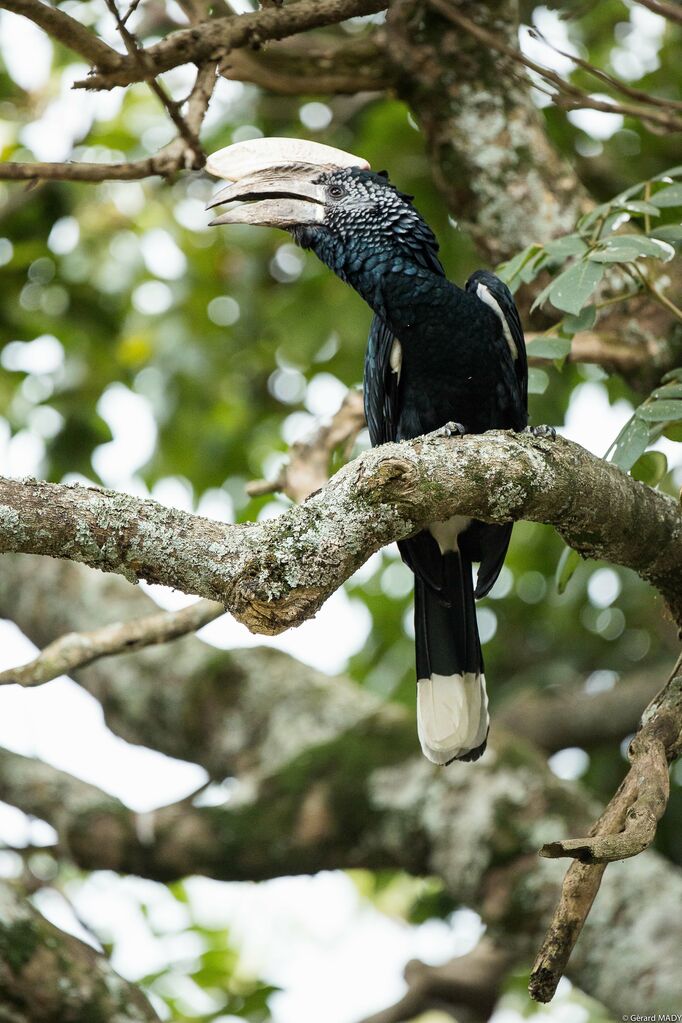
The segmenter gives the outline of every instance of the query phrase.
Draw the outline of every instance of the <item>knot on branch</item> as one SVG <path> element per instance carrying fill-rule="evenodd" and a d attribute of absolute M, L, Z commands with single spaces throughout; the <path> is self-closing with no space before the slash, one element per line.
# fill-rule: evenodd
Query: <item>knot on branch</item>
<path fill-rule="evenodd" d="M 371 503 L 379 503 L 388 501 L 405 502 L 418 493 L 420 479 L 417 465 L 403 458 L 390 456 L 381 460 L 377 465 L 372 468 L 371 475 L 362 478 L 364 492 Z"/>
<path fill-rule="evenodd" d="M 235 618 L 243 624 L 253 633 L 272 636 L 280 634 L 290 628 L 298 626 L 311 617 L 311 607 L 317 611 L 328 595 L 323 587 L 302 586 L 290 591 L 284 596 L 269 599 L 245 593 L 240 585 L 236 605 L 231 609 Z"/>

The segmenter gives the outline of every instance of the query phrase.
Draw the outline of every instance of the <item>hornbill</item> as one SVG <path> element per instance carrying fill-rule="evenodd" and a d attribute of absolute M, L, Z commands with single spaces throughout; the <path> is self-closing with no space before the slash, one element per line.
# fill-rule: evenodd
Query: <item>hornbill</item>
<path fill-rule="evenodd" d="M 211 224 L 249 224 L 285 228 L 299 245 L 312 251 L 369 304 L 373 311 L 364 371 L 364 406 L 372 445 L 412 438 L 442 428 L 446 434 L 504 429 L 523 430 L 527 423 L 527 359 L 521 323 L 510 291 L 501 280 L 487 271 L 477 270 L 461 288 L 447 280 L 439 258 L 436 237 L 412 204 L 412 198 L 391 185 L 386 172 L 373 173 L 364 159 L 317 143 L 288 139 L 262 138 L 229 146 L 208 157 L 207 170 L 231 183 L 216 194 L 208 208 L 236 200 L 240 203 L 213 220 Z M 436 764 L 477 759 L 485 749 L 489 725 L 485 678 L 474 601 L 488 593 L 499 575 L 511 536 L 511 524 L 487 524 L 458 514 L 430 526 L 398 544 L 403 559 L 415 575 L 415 614 L 418 734 L 424 754 Z M 480 563 L 475 587 L 471 576 L 473 562 Z"/>

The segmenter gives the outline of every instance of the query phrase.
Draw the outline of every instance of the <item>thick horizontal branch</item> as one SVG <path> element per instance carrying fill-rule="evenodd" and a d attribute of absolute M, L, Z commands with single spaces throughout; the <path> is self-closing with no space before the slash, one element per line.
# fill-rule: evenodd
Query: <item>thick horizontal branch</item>
<path fill-rule="evenodd" d="M 0 881 L 0 1019 L 13 1023 L 72 1023 L 103 1020 L 119 1023 L 142 1023 L 159 1020 L 143 993 L 115 973 L 106 957 L 76 938 L 61 931 L 41 916 L 13 885 Z"/>
<path fill-rule="evenodd" d="M 243 50 L 233 50 L 220 67 L 220 73 L 227 79 L 251 82 L 274 93 L 286 95 L 325 94 L 355 94 L 359 92 L 383 90 L 389 88 L 394 80 L 394 75 L 386 59 L 385 50 L 376 42 L 376 36 L 362 36 L 340 42 L 336 39 L 325 44 L 313 39 L 298 40 L 296 36 L 271 45 L 262 52 L 256 53 Z"/>
<path fill-rule="evenodd" d="M 188 62 L 202 63 L 221 59 L 231 50 L 247 46 L 257 46 L 268 40 L 277 40 L 311 29 L 340 22 L 350 18 L 375 13 L 386 7 L 386 0 L 300 0 L 295 4 L 284 7 L 268 7 L 253 13 L 213 19 L 192 27 L 174 32 L 163 40 L 141 51 L 143 63 L 129 56 L 120 55 L 115 65 L 110 61 L 101 65 L 96 61 L 96 71 L 87 78 L 77 83 L 76 87 L 91 89 L 108 89 L 145 79 L 144 67 L 156 75 Z"/>
<path fill-rule="evenodd" d="M 39 553 L 77 561 L 134 580 L 144 579 L 219 601 L 254 632 L 276 634 L 311 617 L 327 599 L 370 555 L 388 543 L 410 535 L 428 523 L 459 513 L 492 522 L 526 519 L 554 525 L 566 541 L 584 556 L 598 557 L 633 569 L 662 592 L 676 621 L 682 624 L 682 515 L 676 502 L 638 482 L 568 440 L 536 438 L 528 434 L 495 432 L 450 439 L 435 435 L 369 450 L 339 471 L 321 492 L 273 520 L 229 526 L 127 495 L 89 487 L 0 479 L 0 552 Z"/>

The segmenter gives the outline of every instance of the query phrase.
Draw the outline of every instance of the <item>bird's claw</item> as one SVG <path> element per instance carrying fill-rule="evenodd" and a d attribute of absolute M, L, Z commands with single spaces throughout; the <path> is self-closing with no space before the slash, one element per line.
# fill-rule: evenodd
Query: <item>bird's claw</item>
<path fill-rule="evenodd" d="M 528 433 L 532 436 L 538 438 L 544 438 L 554 440 L 556 439 L 556 430 L 554 427 L 544 424 L 534 426 L 528 426 L 522 431 Z"/>
<path fill-rule="evenodd" d="M 435 432 L 435 436 L 440 437 L 440 436 L 449 438 L 455 436 L 464 437 L 468 432 L 466 428 L 462 423 L 450 421 L 436 431 Z"/>

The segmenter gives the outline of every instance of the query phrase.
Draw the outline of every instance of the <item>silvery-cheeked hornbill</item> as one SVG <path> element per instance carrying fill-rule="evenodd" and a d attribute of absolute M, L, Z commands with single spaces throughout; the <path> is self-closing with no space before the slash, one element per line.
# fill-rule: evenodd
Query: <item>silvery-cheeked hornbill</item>
<path fill-rule="evenodd" d="M 408 197 L 391 184 L 386 173 L 372 173 L 366 161 L 336 149 L 300 140 L 271 138 L 235 144 L 212 155 L 206 164 L 209 173 L 232 182 L 215 195 L 210 208 L 236 199 L 241 203 L 214 219 L 212 224 L 250 224 L 285 228 L 303 248 L 310 249 L 369 304 L 374 313 L 365 361 L 364 396 L 366 416 L 372 445 L 411 438 L 445 427 L 447 431 L 480 433 L 492 429 L 524 430 L 527 422 L 527 363 L 523 332 L 510 290 L 492 273 L 477 270 L 462 289 L 447 280 L 438 256 L 437 240 Z M 402 558 L 415 574 L 415 611 L 418 732 L 424 754 L 436 764 L 477 759 L 484 751 L 490 722 L 474 599 L 488 594 L 500 571 L 511 536 L 511 525 L 487 524 L 456 514 L 399 543 Z M 472 580 L 472 562 L 480 563 L 475 589 Z"/>

